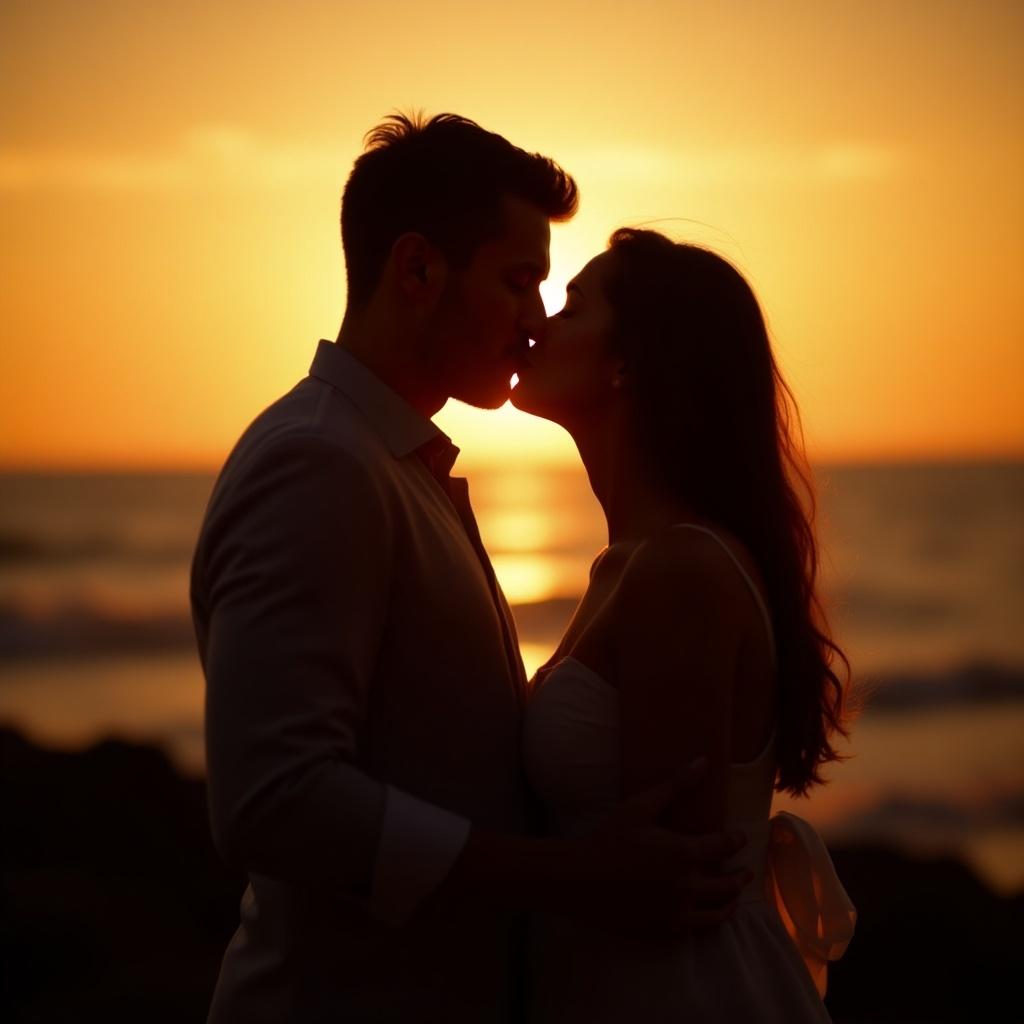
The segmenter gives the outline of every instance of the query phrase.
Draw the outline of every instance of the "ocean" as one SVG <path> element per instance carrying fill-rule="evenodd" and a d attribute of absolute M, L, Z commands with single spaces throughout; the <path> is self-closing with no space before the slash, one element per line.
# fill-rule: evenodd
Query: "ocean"
<path fill-rule="evenodd" d="M 816 466 L 823 591 L 835 634 L 847 652 L 867 703 L 844 750 L 849 756 L 807 800 L 778 799 L 778 805 L 812 820 L 830 841 L 885 841 L 919 853 L 951 854 L 967 861 L 997 892 L 1016 893 L 1024 884 L 1024 463 Z M 0 720 L 49 745 L 76 749 L 108 735 L 159 745 L 188 775 L 203 773 L 202 680 L 193 643 L 187 598 L 189 560 L 213 476 L 196 474 L 7 474 L 0 475 Z M 516 615 L 525 663 L 531 670 L 546 659 L 586 582 L 590 562 L 605 542 L 601 513 L 580 469 L 510 467 L 469 472 L 471 495 L 485 542 Z"/>

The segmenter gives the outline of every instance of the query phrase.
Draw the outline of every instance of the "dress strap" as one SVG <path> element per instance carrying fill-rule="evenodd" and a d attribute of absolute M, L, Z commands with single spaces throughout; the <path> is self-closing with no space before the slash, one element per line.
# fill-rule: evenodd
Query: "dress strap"
<path fill-rule="evenodd" d="M 713 538 L 722 548 L 736 567 L 747 584 L 764 619 L 771 651 L 773 663 L 777 663 L 777 655 L 773 627 L 770 613 L 760 592 L 743 566 L 731 549 L 717 533 L 702 525 L 691 523 L 677 523 L 674 527 L 694 530 L 704 533 Z"/>

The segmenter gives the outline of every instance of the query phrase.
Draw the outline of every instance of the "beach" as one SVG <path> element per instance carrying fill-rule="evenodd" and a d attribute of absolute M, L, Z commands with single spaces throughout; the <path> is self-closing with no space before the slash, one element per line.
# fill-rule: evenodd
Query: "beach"
<path fill-rule="evenodd" d="M 64 1020 L 62 1006 L 95 1004 L 94 1020 L 201 1018 L 224 946 L 236 922 L 242 877 L 216 857 L 205 826 L 202 685 L 187 603 L 189 561 L 213 475 L 171 474 L 8 474 L 0 476 L 0 711 L 13 841 L 4 845 L 6 892 L 13 913 L 7 935 L 18 1020 Z M 862 711 L 853 724 L 845 762 L 828 769 L 829 783 L 801 802 L 779 796 L 775 806 L 807 817 L 823 833 L 860 914 L 857 937 L 833 974 L 828 1004 L 837 1021 L 953 1020 L 982 990 L 994 999 L 1020 967 L 1017 940 L 1024 888 L 1024 638 L 1017 625 L 1024 602 L 1024 465 L 1015 463 L 816 467 L 824 600 L 837 637 L 850 657 Z M 480 528 L 516 617 L 524 659 L 531 672 L 550 655 L 606 539 L 598 506 L 578 470 L 514 469 L 467 473 Z M 938 961 L 958 964 L 940 986 L 932 975 Z"/>

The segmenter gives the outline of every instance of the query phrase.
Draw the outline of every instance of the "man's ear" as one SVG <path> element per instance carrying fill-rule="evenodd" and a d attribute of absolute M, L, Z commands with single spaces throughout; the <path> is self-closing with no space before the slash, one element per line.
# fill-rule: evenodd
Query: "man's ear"
<path fill-rule="evenodd" d="M 400 289 L 412 303 L 430 305 L 443 290 L 447 274 L 447 264 L 440 251 L 421 234 L 414 232 L 407 232 L 398 237 L 392 245 L 389 261 Z"/>

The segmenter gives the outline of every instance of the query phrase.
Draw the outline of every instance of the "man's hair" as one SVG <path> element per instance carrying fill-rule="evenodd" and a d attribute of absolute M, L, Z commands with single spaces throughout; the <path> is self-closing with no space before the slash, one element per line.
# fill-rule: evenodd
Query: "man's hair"
<path fill-rule="evenodd" d="M 507 195 L 533 203 L 552 220 L 566 220 L 576 212 L 579 194 L 574 180 L 552 160 L 541 155 L 528 153 L 470 120 L 447 112 L 427 119 L 423 114 L 391 114 L 366 135 L 364 153 L 357 159 L 344 189 L 341 212 L 341 232 L 346 264 L 349 308 L 364 307 L 377 285 L 394 241 L 405 232 L 419 232 L 438 248 L 453 267 L 466 267 L 480 244 L 502 234 L 501 201 Z"/>

